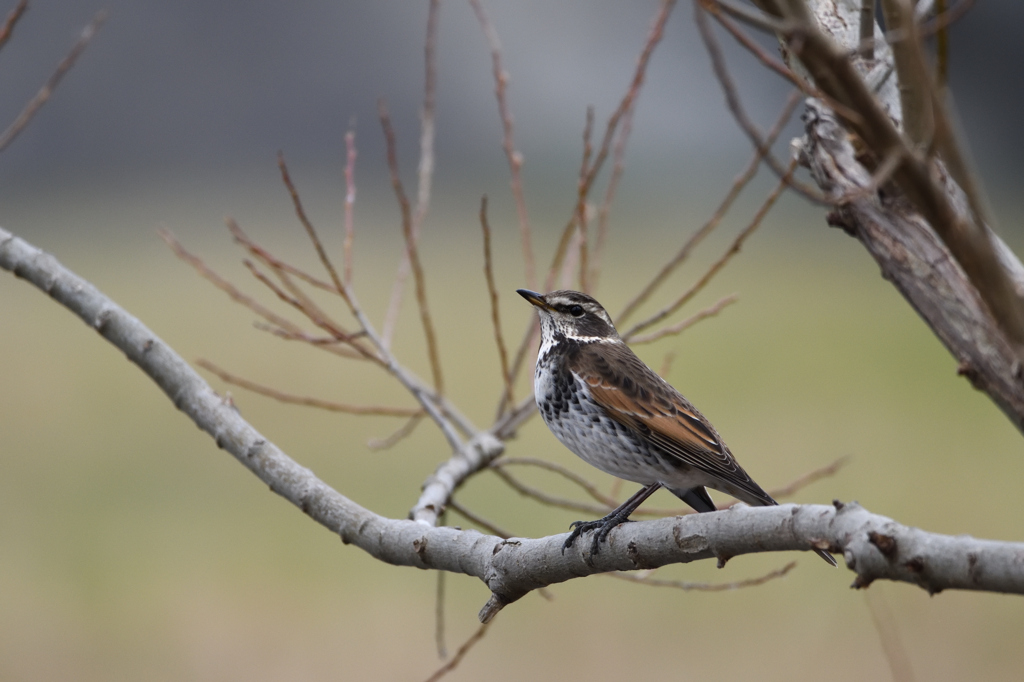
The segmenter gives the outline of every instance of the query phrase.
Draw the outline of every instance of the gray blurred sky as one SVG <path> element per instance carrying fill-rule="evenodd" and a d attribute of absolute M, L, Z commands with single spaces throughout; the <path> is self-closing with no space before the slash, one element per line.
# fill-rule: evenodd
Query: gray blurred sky
<path fill-rule="evenodd" d="M 342 136 L 351 119 L 357 121 L 363 182 L 383 170 L 380 135 L 374 111 L 377 96 L 387 97 L 398 128 L 405 166 L 411 179 L 423 78 L 422 57 L 426 2 L 379 0 L 368 2 L 252 1 L 245 3 L 135 1 L 112 4 L 106 25 L 29 129 L 0 158 L 0 202 L 37 187 L 52 192 L 83 179 L 96 183 L 162 181 L 171 175 L 229 175 L 243 180 L 255 168 L 272 172 L 275 151 L 283 148 L 293 166 L 341 169 Z M 562 177 L 569 183 L 578 158 L 585 106 L 595 104 L 600 122 L 611 111 L 628 80 L 657 2 L 552 2 L 519 0 L 486 3 L 504 44 L 518 142 L 526 157 L 528 178 Z M 632 172 L 673 167 L 677 182 L 698 182 L 704 165 L 736 166 L 749 152 L 726 108 L 693 25 L 691 4 L 680 2 L 654 62 L 638 113 L 629 161 Z M 1017 120 L 1024 83 L 1024 2 L 982 0 L 952 32 L 952 84 L 981 172 L 990 185 L 1003 178 L 1017 185 L 1024 155 L 1024 135 Z M 487 48 L 467 2 L 444 0 L 441 14 L 437 152 L 440 172 L 479 180 L 467 189 L 475 194 L 505 189 L 506 179 Z M 0 125 L 11 120 L 47 77 L 101 3 L 88 0 L 34 1 L 0 58 Z M 730 49 L 747 104 L 766 127 L 785 92 L 782 82 L 758 69 L 749 58 Z"/>

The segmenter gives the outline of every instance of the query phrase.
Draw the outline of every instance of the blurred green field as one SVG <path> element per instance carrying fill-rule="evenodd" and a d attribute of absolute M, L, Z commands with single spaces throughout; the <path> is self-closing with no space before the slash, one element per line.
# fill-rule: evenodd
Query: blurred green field
<path fill-rule="evenodd" d="M 0 680 L 118 680 L 424 679 L 437 665 L 433 626 L 435 575 L 383 565 L 335 538 L 274 494 L 177 412 L 149 380 L 86 326 L 35 289 L 4 272 L 0 290 Z M 655 368 L 669 350 L 677 353 L 669 379 L 711 418 L 747 470 L 768 489 L 847 454 L 851 462 L 840 474 L 801 490 L 794 501 L 858 500 L 870 510 L 935 532 L 1024 541 L 1020 496 L 1024 457 L 1020 435 L 988 400 L 955 375 L 955 363 L 852 239 L 825 227 L 817 210 L 787 201 L 686 314 L 735 291 L 741 302 L 679 337 L 640 350 Z M 533 595 L 506 609 L 451 680 L 574 679 L 888 679 L 891 675 L 863 593 L 848 589 L 853 574 L 804 554 L 739 557 L 719 571 L 710 563 L 664 569 L 664 577 L 717 582 L 751 577 L 798 559 L 795 572 L 758 588 L 718 594 L 651 589 L 599 576 L 552 587 L 553 602 Z M 197 206 L 169 191 L 122 201 L 114 218 L 78 196 L 53 202 L 31 222 L 16 215 L 3 226 L 34 240 L 126 307 L 189 360 L 204 356 L 239 374 L 293 392 L 352 402 L 412 403 L 382 375 L 252 329 L 252 317 L 175 260 L 152 232 L 168 226 L 211 264 L 255 292 L 218 224 L 226 203 Z M 365 443 L 396 428 L 396 420 L 346 417 L 289 406 L 231 389 L 241 413 L 293 457 L 354 500 L 382 514 L 403 517 L 444 452 L 444 440 L 426 424 L 390 452 L 370 452 Z M 1020 598 L 952 592 L 931 597 L 908 585 L 876 584 L 870 592 L 889 608 L 918 680 L 1019 680 L 1024 658 L 1019 642 L 1024 615 Z M 493 415 L 498 375 L 473 206 L 440 207 L 429 222 L 424 257 L 451 397 L 482 425 Z M 615 215 L 645 228 L 615 232 L 598 296 L 614 314 L 650 271 L 708 214 L 697 201 L 687 216 L 672 208 L 622 206 Z M 459 500 L 502 526 L 525 536 L 561 533 L 576 515 L 526 501 L 483 474 L 460 491 Z M 393 208 L 360 224 L 356 278 L 360 296 L 379 324 L 399 246 Z M 255 192 L 238 217 L 255 235 L 304 264 L 314 264 L 280 191 L 268 198 Z M 509 206 L 498 203 L 494 222 L 506 336 L 517 340 L 532 311 L 511 292 L 523 283 Z M 448 640 L 451 651 L 473 631 L 487 591 L 476 579 L 448 576 Z M 509 447 L 509 455 L 547 457 L 610 487 L 612 481 L 578 461 L 534 420 Z M 415 310 L 406 305 L 397 347 L 411 366 L 426 374 Z M 677 291 L 724 248 L 734 222 L 673 282 Z M 542 254 L 565 216 L 535 217 Z M 531 482 L 568 493 L 559 481 L 534 473 Z M 58 234 L 34 226 L 48 221 L 75 227 Z M 660 492 L 651 505 L 673 506 L 672 498 Z M 330 209 L 310 199 L 317 217 Z"/>

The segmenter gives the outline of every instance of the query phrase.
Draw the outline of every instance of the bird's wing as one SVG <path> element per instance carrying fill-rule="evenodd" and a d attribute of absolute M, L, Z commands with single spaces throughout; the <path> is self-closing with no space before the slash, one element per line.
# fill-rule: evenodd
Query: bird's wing
<path fill-rule="evenodd" d="M 664 381 L 623 344 L 605 348 L 584 347 L 574 360 L 572 369 L 588 384 L 592 398 L 605 408 L 612 419 L 635 430 L 649 443 L 662 452 L 675 457 L 683 463 L 720 480 L 728 486 L 747 493 L 745 501 L 753 504 L 772 505 L 776 502 L 740 467 L 707 419 L 676 390 Z"/>

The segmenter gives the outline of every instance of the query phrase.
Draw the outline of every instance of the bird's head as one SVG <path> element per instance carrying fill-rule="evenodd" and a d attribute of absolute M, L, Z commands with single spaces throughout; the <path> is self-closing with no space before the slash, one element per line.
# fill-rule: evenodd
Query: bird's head
<path fill-rule="evenodd" d="M 558 333 L 570 339 L 581 341 L 619 340 L 619 336 L 608 313 L 596 300 L 586 294 L 569 290 L 559 290 L 546 294 L 542 294 L 525 289 L 520 289 L 516 291 L 535 307 L 539 314 L 543 334 L 546 340 Z"/>

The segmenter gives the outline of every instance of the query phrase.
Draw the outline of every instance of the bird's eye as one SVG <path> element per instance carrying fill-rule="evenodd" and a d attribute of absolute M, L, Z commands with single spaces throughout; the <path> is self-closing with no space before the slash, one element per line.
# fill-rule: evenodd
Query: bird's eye
<path fill-rule="evenodd" d="M 582 306 L 578 304 L 574 304 L 568 308 L 568 312 L 575 317 L 580 317 L 584 315 L 584 310 Z"/>

